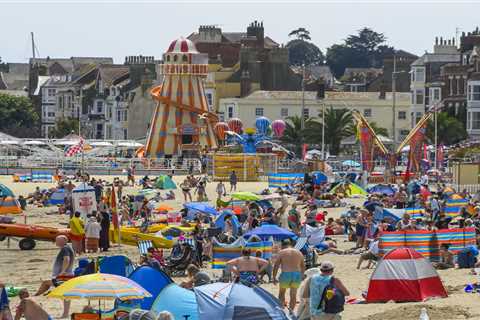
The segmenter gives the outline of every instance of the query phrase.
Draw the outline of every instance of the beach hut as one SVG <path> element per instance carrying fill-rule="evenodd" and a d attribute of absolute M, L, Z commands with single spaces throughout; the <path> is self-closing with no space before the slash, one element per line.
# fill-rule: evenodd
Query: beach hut
<path fill-rule="evenodd" d="M 172 283 L 163 288 L 153 303 L 151 310 L 158 314 L 162 311 L 168 311 L 174 315 L 174 319 L 179 319 L 198 320 L 197 302 L 194 291 L 183 288 L 174 283 Z M 219 319 L 217 316 L 211 319 Z"/>
<path fill-rule="evenodd" d="M 49 200 L 48 199 L 48 204 L 53 205 L 63 205 L 64 203 L 65 198 L 66 194 L 65 195 L 65 191 L 63 188 L 57 190 L 52 193 Z"/>
<path fill-rule="evenodd" d="M 392 301 L 397 302 L 409 302 L 424 301 L 429 298 L 442 298 L 447 297 L 447 293 L 438 274 L 430 262 L 426 259 L 418 252 L 411 248 L 402 247 L 393 250 L 386 254 L 378 264 L 370 279 L 366 300 L 367 303 L 384 302 Z"/>
<path fill-rule="evenodd" d="M 255 286 L 250 287 L 239 283 L 229 283 L 217 282 L 211 284 L 195 287 L 194 290 L 198 306 L 198 320 L 224 319 L 229 320 L 254 319 L 266 319 L 285 320 L 289 319 L 283 310 L 283 306 L 281 306 L 279 301 L 267 291 L 259 287 Z"/>
<path fill-rule="evenodd" d="M 172 189 L 176 189 L 176 185 L 170 177 L 166 175 L 162 175 L 157 178 L 155 183 L 154 186 L 157 189 L 167 190 Z"/>

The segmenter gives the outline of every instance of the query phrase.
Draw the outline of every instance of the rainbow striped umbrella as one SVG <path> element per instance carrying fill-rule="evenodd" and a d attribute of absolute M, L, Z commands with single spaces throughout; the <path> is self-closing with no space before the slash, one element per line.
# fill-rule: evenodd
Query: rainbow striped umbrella
<path fill-rule="evenodd" d="M 142 299 L 147 297 L 151 297 L 151 294 L 135 282 L 127 278 L 115 275 L 99 273 L 77 277 L 67 281 L 50 292 L 47 297 L 52 298 L 58 298 L 67 300 L 74 299 L 103 300 L 113 300 L 117 299 L 122 300 L 127 300 Z"/>

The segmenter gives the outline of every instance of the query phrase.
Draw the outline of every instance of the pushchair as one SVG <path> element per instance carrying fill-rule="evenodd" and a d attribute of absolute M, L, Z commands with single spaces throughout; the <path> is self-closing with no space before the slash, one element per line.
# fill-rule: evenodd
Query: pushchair
<path fill-rule="evenodd" d="M 299 237 L 295 245 L 295 249 L 299 250 L 304 256 L 305 262 L 305 268 L 308 269 L 312 268 L 317 266 L 317 257 L 314 248 L 308 244 L 308 238 L 306 237 Z"/>
<path fill-rule="evenodd" d="M 194 262 L 194 256 L 195 252 L 193 247 L 187 243 L 182 243 L 180 244 L 176 244 L 172 249 L 172 254 L 166 260 L 165 269 L 166 273 L 170 276 L 184 276 L 188 265 Z"/>

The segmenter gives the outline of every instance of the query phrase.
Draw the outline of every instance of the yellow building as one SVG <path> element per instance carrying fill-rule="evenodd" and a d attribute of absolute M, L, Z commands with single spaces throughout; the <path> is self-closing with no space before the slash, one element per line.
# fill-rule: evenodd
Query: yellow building
<path fill-rule="evenodd" d="M 264 116 L 272 120 L 283 119 L 293 116 L 300 116 L 302 108 L 302 91 L 264 91 L 258 90 L 243 98 L 225 98 L 220 100 L 218 113 L 220 120 L 227 121 L 232 118 L 238 118 L 242 120 L 244 128 L 255 127 L 255 121 L 257 117 Z M 321 113 L 323 105 L 327 107 L 355 109 L 362 113 L 368 121 L 375 122 L 380 127 L 386 128 L 391 136 L 392 130 L 393 112 L 392 93 L 386 93 L 385 98 L 381 98 L 379 92 L 325 92 L 325 99 L 321 100 L 316 99 L 317 93 L 308 90 L 305 94 L 305 116 L 316 117 Z M 396 93 L 396 111 L 395 120 L 397 142 L 402 141 L 410 131 L 410 93 Z"/>

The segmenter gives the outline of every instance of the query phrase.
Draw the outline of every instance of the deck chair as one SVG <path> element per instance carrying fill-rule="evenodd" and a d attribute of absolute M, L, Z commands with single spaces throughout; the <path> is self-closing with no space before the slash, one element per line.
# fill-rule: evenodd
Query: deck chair
<path fill-rule="evenodd" d="M 148 253 L 147 249 L 153 247 L 154 249 L 154 245 L 152 241 L 150 240 L 140 240 L 142 241 L 138 241 L 138 246 L 139 254 L 141 255 L 145 255 Z"/>

